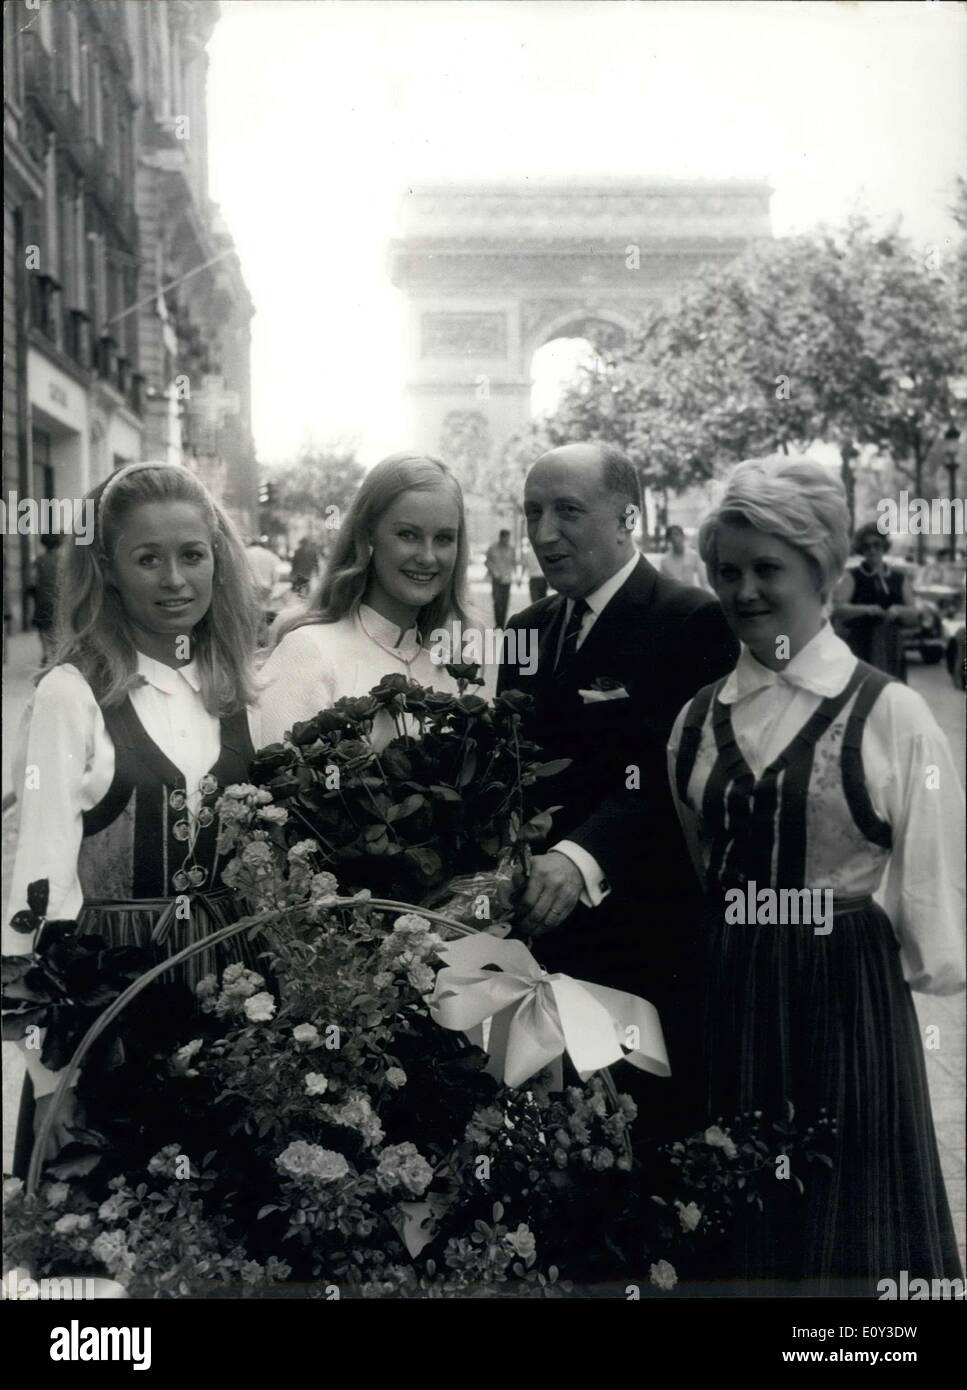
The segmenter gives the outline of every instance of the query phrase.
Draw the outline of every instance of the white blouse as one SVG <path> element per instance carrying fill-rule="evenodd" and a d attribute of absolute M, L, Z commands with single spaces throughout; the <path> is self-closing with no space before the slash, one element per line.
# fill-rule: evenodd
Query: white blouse
<path fill-rule="evenodd" d="M 361 605 L 357 613 L 333 623 L 312 623 L 288 632 L 271 654 L 260 672 L 264 685 L 260 699 L 262 744 L 281 741 L 296 722 L 305 721 L 340 698 L 365 695 L 388 674 L 403 673 L 426 687 L 457 695 L 459 687 L 443 666 L 435 664 L 414 628 L 403 631 L 367 605 Z M 395 726 L 386 711 L 380 711 L 374 723 L 372 739 L 378 750 L 395 736 Z"/>
<path fill-rule="evenodd" d="M 6 918 L 3 923 L 2 946 L 4 954 L 25 954 L 33 948 L 33 937 L 10 928 L 9 917 L 27 906 L 26 891 L 30 883 L 46 877 L 49 883 L 48 919 L 75 920 L 84 902 L 77 867 L 83 832 L 83 813 L 98 805 L 110 788 L 115 773 L 115 750 L 93 691 L 76 667 L 67 664 L 54 667 L 41 680 L 21 721 L 12 762 L 18 809 L 17 844 Z M 131 705 L 148 735 L 184 776 L 189 806 L 196 811 L 201 800 L 198 784 L 218 759 L 220 748 L 219 719 L 204 708 L 196 665 L 191 663 L 176 670 L 138 652 L 136 668 L 146 683 L 130 691 Z M 60 1076 L 41 1064 L 39 1051 L 18 1044 L 38 1098 L 53 1092 Z M 260 745 L 258 713 L 250 708 L 248 717 L 253 746 Z"/>
<path fill-rule="evenodd" d="M 890 918 L 901 948 L 906 978 L 913 990 L 946 995 L 964 988 L 964 796 L 961 780 L 946 738 L 922 696 L 895 680 L 882 691 L 864 726 L 861 754 L 865 780 L 876 814 L 891 826 L 893 846 L 885 872 L 873 853 L 874 882 L 851 885 L 855 892 L 873 892 Z M 744 644 L 736 667 L 724 684 L 718 699 L 731 706 L 731 721 L 738 746 L 756 778 L 781 754 L 824 699 L 841 693 L 853 674 L 857 659 L 828 623 L 779 673 L 761 665 Z M 680 818 L 698 871 L 703 877 L 709 854 L 700 819 L 677 798 L 675 764 L 687 705 L 675 720 L 669 744 L 669 776 Z M 704 747 L 692 775 L 704 784 L 711 767 L 699 766 L 702 757 L 715 760 L 715 749 Z"/>
<path fill-rule="evenodd" d="M 76 918 L 84 900 L 76 867 L 83 834 L 82 816 L 101 801 L 111 786 L 115 769 L 115 750 L 93 691 L 76 666 L 60 664 L 45 674 L 22 718 L 12 763 L 19 814 L 17 846 L 2 951 L 15 955 L 31 949 L 30 938 L 8 928 L 9 916 L 25 907 L 28 883 L 46 877 L 50 886 L 48 917 L 69 920 Z M 220 748 L 219 719 L 204 708 L 196 665 L 191 663 L 176 670 L 138 652 L 137 668 L 145 683 L 129 692 L 132 706 L 147 734 L 184 776 L 189 805 L 195 811 L 202 800 L 197 784 L 218 759 Z M 259 746 L 258 714 L 249 710 L 249 725 L 254 747 Z"/>

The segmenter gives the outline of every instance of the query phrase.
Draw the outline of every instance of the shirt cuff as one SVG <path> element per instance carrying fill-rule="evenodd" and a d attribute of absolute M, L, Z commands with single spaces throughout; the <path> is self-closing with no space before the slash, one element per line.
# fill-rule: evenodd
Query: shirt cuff
<path fill-rule="evenodd" d="M 581 874 L 584 884 L 584 890 L 580 897 L 580 901 L 585 907 L 596 908 L 610 892 L 610 886 L 599 865 L 592 855 L 580 846 L 570 840 L 563 840 L 552 847 L 553 851 L 563 854 L 573 862 Z"/>

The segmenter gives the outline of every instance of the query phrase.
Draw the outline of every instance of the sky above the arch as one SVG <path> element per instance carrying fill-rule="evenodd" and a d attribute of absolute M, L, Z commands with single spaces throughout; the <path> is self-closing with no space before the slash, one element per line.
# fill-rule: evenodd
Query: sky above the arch
<path fill-rule="evenodd" d="M 843 220 L 855 208 L 902 224 L 920 243 L 942 246 L 956 233 L 948 213 L 954 176 L 967 162 L 967 7 L 941 3 L 681 3 L 592 0 L 225 0 L 209 48 L 210 186 L 233 234 L 256 309 L 253 325 L 253 425 L 259 458 L 267 464 L 292 459 L 306 438 L 356 437 L 365 463 L 404 445 L 399 293 L 389 284 L 387 243 L 394 233 L 400 191 L 416 181 L 613 176 L 693 178 L 766 177 L 773 184 L 772 229 L 779 235 Z"/>

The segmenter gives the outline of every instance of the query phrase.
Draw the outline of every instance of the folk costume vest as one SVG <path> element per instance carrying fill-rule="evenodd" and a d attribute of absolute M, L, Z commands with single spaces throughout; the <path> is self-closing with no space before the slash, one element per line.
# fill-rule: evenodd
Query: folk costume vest
<path fill-rule="evenodd" d="M 715 895 L 754 880 L 759 887 L 790 890 L 828 886 L 844 901 L 864 893 L 886 861 L 893 842 L 890 828 L 875 812 L 863 774 L 861 748 L 864 726 L 889 677 L 859 661 L 843 692 L 825 699 L 778 757 L 755 778 L 734 737 L 729 705 L 715 699 L 724 681 L 706 687 L 690 702 L 675 763 L 678 798 L 699 815 L 712 836 L 706 888 Z M 694 805 L 688 792 L 700 747 L 705 739 L 714 739 L 716 759 Z"/>
<path fill-rule="evenodd" d="M 190 819 L 185 808 L 186 787 L 183 774 L 149 737 L 128 698 L 121 705 L 102 709 L 105 725 L 116 750 L 113 782 L 102 800 L 83 815 L 83 834 L 78 871 L 86 903 L 170 898 L 179 892 L 211 892 L 220 888 L 217 843 L 217 823 L 211 807 L 226 785 L 246 781 L 254 754 L 245 709 L 220 720 L 221 749 L 209 773 L 217 788 L 204 796 L 196 816 Z"/>

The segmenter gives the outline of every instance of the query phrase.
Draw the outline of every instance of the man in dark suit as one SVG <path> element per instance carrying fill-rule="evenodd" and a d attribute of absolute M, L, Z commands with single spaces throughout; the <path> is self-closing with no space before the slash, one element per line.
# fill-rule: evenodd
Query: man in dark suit
<path fill-rule="evenodd" d="M 497 693 L 515 689 L 531 694 L 536 702 L 530 732 L 549 759 L 570 758 L 570 767 L 535 787 L 542 807 L 558 806 L 547 853 L 535 854 L 517 920 L 546 969 L 641 994 L 659 1008 L 674 1079 L 660 1081 L 620 1067 L 618 1080 L 648 1109 L 647 1131 L 667 1134 L 693 1110 L 700 1056 L 699 930 L 702 892 L 683 839 L 668 783 L 666 745 L 675 716 L 699 688 L 733 669 L 739 650 L 715 597 L 660 574 L 635 548 L 632 532 L 640 514 L 640 488 L 633 466 L 618 450 L 601 444 L 573 444 L 551 450 L 536 461 L 526 480 L 524 506 L 529 538 L 554 594 L 511 618 L 509 630 L 536 630 L 538 660 L 524 669 L 511 658 L 528 645 L 506 640 Z"/>

